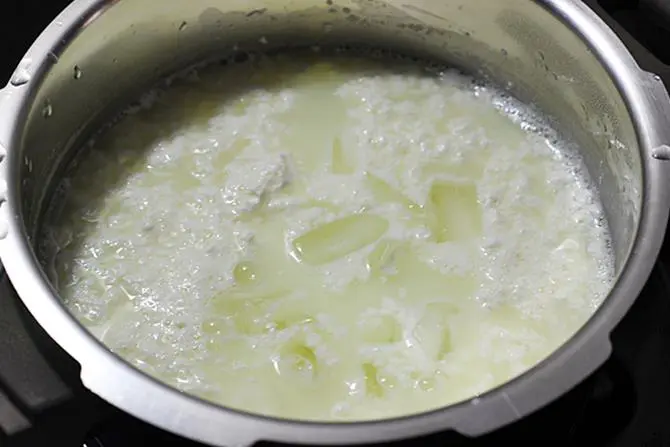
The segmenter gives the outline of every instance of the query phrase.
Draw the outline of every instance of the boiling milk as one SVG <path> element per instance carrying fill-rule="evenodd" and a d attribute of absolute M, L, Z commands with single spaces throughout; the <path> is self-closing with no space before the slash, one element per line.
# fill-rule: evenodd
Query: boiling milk
<path fill-rule="evenodd" d="M 174 81 L 168 89 L 148 95 L 119 122 L 97 138 L 63 184 L 66 199 L 46 233 L 49 271 L 69 309 L 105 344 L 139 368 L 177 388 L 230 407 L 277 416 L 316 420 L 376 419 L 432 409 L 475 396 L 523 372 L 561 345 L 585 322 L 605 297 L 612 282 L 613 262 L 601 206 L 574 148 L 564 143 L 528 109 L 500 92 L 455 72 L 425 69 L 414 64 L 349 56 L 296 55 L 251 58 L 245 62 L 202 69 Z"/>

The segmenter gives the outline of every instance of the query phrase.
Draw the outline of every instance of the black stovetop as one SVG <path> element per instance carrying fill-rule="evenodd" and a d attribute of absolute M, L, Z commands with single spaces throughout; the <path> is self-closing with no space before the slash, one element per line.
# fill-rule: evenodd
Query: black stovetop
<path fill-rule="evenodd" d="M 637 447 L 670 446 L 670 306 L 670 241 L 665 247 L 642 294 L 613 334 L 613 355 L 601 368 L 570 392 L 546 407 L 521 421 L 478 439 L 466 439 L 454 433 L 443 433 L 392 445 L 443 446 L 447 445 L 492 446 L 516 442 L 547 446 L 596 446 Z M 0 278 L 0 447 L 123 447 L 144 445 L 185 446 L 198 445 L 147 425 L 109 406 L 83 388 L 78 381 L 77 366 L 31 321 L 3 274 Z M 585 0 L 619 34 L 644 69 L 659 74 L 670 88 L 670 0 Z M 0 67 L 0 84 L 4 84 L 21 56 L 42 29 L 68 1 L 5 0 L 0 18 L 0 52 L 7 63 Z M 20 24 L 21 33 L 9 32 L 17 29 L 16 22 Z"/>

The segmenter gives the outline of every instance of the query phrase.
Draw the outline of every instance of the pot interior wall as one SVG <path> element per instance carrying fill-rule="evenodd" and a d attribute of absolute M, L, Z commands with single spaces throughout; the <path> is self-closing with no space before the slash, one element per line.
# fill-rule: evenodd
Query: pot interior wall
<path fill-rule="evenodd" d="M 627 258 L 637 231 L 643 177 L 637 137 L 625 103 L 607 71 L 579 37 L 537 2 L 522 0 L 418 0 L 406 3 L 399 0 L 253 0 L 162 0 L 159 8 L 150 0 L 126 0 L 118 2 L 99 2 L 99 7 L 70 39 L 54 49 L 54 56 L 42 77 L 31 80 L 35 100 L 24 112 L 26 122 L 18 156 L 14 158 L 14 182 L 20 182 L 23 217 L 28 233 L 35 238 L 46 203 L 52 199 L 54 180 L 75 149 L 118 108 L 166 75 L 207 58 L 223 57 L 246 50 L 262 50 L 292 46 L 343 44 L 377 46 L 446 63 L 487 76 L 502 85 L 509 85 L 513 93 L 523 101 L 532 102 L 552 118 L 565 136 L 579 144 L 591 176 L 597 184 L 609 221 L 618 272 Z"/>

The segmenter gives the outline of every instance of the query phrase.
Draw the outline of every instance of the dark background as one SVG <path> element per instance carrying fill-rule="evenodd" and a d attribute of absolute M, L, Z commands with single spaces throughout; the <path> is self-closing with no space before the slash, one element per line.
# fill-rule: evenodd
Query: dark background
<path fill-rule="evenodd" d="M 4 85 L 8 80 L 14 68 L 31 44 L 48 24 L 71 1 L 67 0 L 0 0 L 0 85 Z"/>

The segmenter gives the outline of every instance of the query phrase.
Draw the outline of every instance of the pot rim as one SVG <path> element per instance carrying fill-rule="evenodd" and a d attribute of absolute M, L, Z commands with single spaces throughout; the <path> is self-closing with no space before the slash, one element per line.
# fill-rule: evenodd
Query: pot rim
<path fill-rule="evenodd" d="M 641 70 L 622 42 L 586 5 L 576 0 L 536 0 L 588 43 L 614 81 L 625 99 L 638 136 L 643 169 L 643 200 L 634 247 L 610 293 L 603 304 L 574 336 L 537 365 L 511 380 L 472 399 L 420 414 L 376 421 L 327 423 L 284 420 L 225 408 L 182 393 L 141 372 L 108 350 L 67 311 L 44 275 L 32 251 L 22 220 L 16 165 L 23 126 L 22 121 L 52 61 L 50 55 L 79 30 L 110 6 L 109 0 L 75 0 L 44 30 L 25 56 L 33 61 L 33 80 L 24 85 L 9 85 L 0 92 L 0 109 L 5 117 L 0 122 L 0 150 L 6 149 L 0 167 L 0 238 L 0 258 L 17 293 L 35 319 L 64 350 L 82 365 L 81 378 L 86 387 L 120 409 L 164 429 L 201 442 L 216 445 L 250 445 L 260 440 L 328 444 L 348 442 L 377 442 L 410 437 L 448 429 L 474 436 L 488 432 L 524 416 L 569 390 L 604 362 L 611 351 L 609 334 L 631 306 L 650 274 L 664 236 L 670 200 L 670 181 L 665 162 L 654 158 L 654 149 L 670 144 L 670 100 L 658 78 Z"/>

